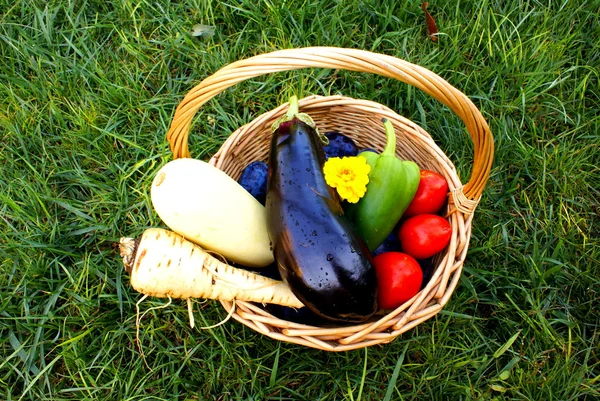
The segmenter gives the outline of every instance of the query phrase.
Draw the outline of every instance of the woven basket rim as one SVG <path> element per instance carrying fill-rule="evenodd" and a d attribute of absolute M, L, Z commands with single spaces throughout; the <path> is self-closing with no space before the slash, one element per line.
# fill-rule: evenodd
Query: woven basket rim
<path fill-rule="evenodd" d="M 227 65 L 201 82 L 186 95 L 177 108 L 167 136 L 174 158 L 189 157 L 188 137 L 193 117 L 202 105 L 229 87 L 246 79 L 270 73 L 309 67 L 337 68 L 378 74 L 402 81 L 421 89 L 446 105 L 459 116 L 466 126 L 474 145 L 473 167 L 469 181 L 463 186 L 453 164 L 435 143 L 429 134 L 412 121 L 400 116 L 386 106 L 371 101 L 341 96 L 309 96 L 300 100 L 300 110 L 322 107 L 334 107 L 338 110 L 353 107 L 385 115 L 398 128 L 412 132 L 413 138 L 438 156 L 448 166 L 447 175 L 451 180 L 450 212 L 448 217 L 453 228 L 453 238 L 428 285 L 411 300 L 395 310 L 370 323 L 333 329 L 314 327 L 295 324 L 277 318 L 252 303 L 236 301 L 236 311 L 231 311 L 233 304 L 227 301 L 220 301 L 222 305 L 236 320 L 258 332 L 278 340 L 328 351 L 344 351 L 389 342 L 398 336 L 437 314 L 449 300 L 459 280 L 468 248 L 474 211 L 489 177 L 494 150 L 493 139 L 488 126 L 480 112 L 466 95 L 429 70 L 390 56 L 361 50 L 324 47 L 281 50 L 256 56 Z M 286 109 L 286 105 L 282 105 L 244 124 L 230 135 L 209 162 L 220 168 L 227 168 L 225 161 L 226 157 L 235 157 L 236 147 L 252 140 L 253 132 L 262 129 Z"/>
<path fill-rule="evenodd" d="M 472 140 L 474 153 L 472 175 L 462 190 L 467 200 L 476 200 L 481 196 L 490 174 L 494 152 L 494 140 L 488 125 L 480 111 L 467 96 L 438 75 L 426 68 L 392 56 L 359 49 L 317 46 L 312 47 L 285 49 L 261 54 L 234 62 L 223 67 L 191 89 L 177 106 L 167 137 L 174 158 L 191 157 L 188 147 L 188 138 L 193 118 L 199 109 L 208 101 L 231 86 L 248 79 L 272 73 L 307 68 L 322 68 L 339 69 L 376 74 L 401 81 L 420 89 L 448 107 L 462 119 Z"/>

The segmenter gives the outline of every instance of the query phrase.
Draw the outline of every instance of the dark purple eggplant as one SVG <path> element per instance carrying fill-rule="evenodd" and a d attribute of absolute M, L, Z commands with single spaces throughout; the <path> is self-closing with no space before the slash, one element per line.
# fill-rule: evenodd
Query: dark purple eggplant
<path fill-rule="evenodd" d="M 295 294 L 312 312 L 329 320 L 341 322 L 363 322 L 377 311 L 377 281 L 371 255 L 364 241 L 360 238 L 349 219 L 345 216 L 336 192 L 326 184 L 322 171 L 324 154 L 318 133 L 306 116 L 297 113 L 297 104 L 291 99 L 289 112 L 278 124 L 274 130 L 269 157 L 269 172 L 266 202 L 267 223 L 276 261 L 281 275 Z"/>

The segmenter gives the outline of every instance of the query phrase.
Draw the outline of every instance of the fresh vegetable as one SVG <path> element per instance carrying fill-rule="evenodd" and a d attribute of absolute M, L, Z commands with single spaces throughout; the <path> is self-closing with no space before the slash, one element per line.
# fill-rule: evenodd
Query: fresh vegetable
<path fill-rule="evenodd" d="M 185 158 L 171 161 L 160 169 L 153 181 L 151 189 L 151 197 L 154 208 L 164 223 L 174 231 L 206 249 L 216 252 L 231 261 L 250 267 L 262 267 L 274 262 L 266 222 L 266 209 L 233 179 L 217 168 L 200 160 Z"/>
<path fill-rule="evenodd" d="M 396 146 L 396 138 L 392 124 L 389 120 L 383 119 L 387 140 L 386 146 L 383 152 L 378 155 L 372 152 L 361 152 L 360 155 L 366 157 L 368 162 L 371 166 L 371 170 L 365 196 L 355 204 L 350 204 L 345 208 L 361 235 L 365 240 L 370 251 L 375 250 L 391 232 L 412 200 L 418 187 L 420 178 L 418 165 L 411 161 L 402 161 L 395 156 Z"/>
<path fill-rule="evenodd" d="M 420 170 L 420 180 L 418 188 L 412 201 L 404 213 L 402 218 L 411 217 L 420 214 L 437 214 L 445 204 L 448 198 L 448 184 L 446 179 L 441 175 L 433 171 L 427 170 Z"/>
<path fill-rule="evenodd" d="M 285 283 L 260 276 L 243 269 L 235 268 L 210 257 L 208 253 L 182 236 L 167 230 L 155 228 L 146 229 L 139 239 L 125 238 L 120 239 L 120 249 L 125 269 L 131 276 L 131 285 L 137 291 L 146 295 L 164 298 L 168 297 L 185 299 L 194 298 L 216 299 L 229 301 L 238 300 L 261 303 L 272 303 L 296 308 L 300 308 L 304 305 L 296 298 Z"/>
<path fill-rule="evenodd" d="M 269 158 L 269 178 L 266 202 L 268 229 L 281 275 L 299 299 L 316 314 L 334 321 L 351 322 L 364 321 L 377 311 L 377 281 L 370 254 L 364 242 L 355 230 L 350 220 L 345 216 L 339 200 L 334 190 L 326 184 L 322 171 L 324 155 L 320 139 L 310 116 L 298 113 L 297 99 L 292 96 L 288 113 L 273 126 L 273 135 Z"/>
<path fill-rule="evenodd" d="M 363 152 L 367 152 L 374 153 L 376 156 L 378 153 L 375 149 L 371 148 L 363 148 L 365 149 L 361 149 L 357 155 L 361 155 Z"/>
<path fill-rule="evenodd" d="M 335 131 L 327 132 L 326 131 L 325 136 L 328 140 L 328 144 L 323 147 L 325 154 L 325 158 L 326 160 L 332 157 L 339 157 L 356 156 L 358 152 L 358 148 L 355 142 L 349 137 L 339 132 Z"/>
<path fill-rule="evenodd" d="M 266 163 L 261 161 L 253 161 L 244 168 L 238 181 L 239 184 L 245 189 L 257 200 L 263 205 L 265 204 L 267 185 L 268 167 Z"/>
<path fill-rule="evenodd" d="M 413 297 L 420 291 L 423 278 L 423 274 L 418 262 L 412 257 L 404 253 L 396 252 L 385 252 L 374 257 L 374 261 L 379 285 L 379 304 L 382 309 L 395 309 Z"/>
<path fill-rule="evenodd" d="M 427 214 L 422 214 L 410 218 L 404 221 L 400 227 L 398 235 L 403 251 L 415 258 L 420 259 L 425 259 L 431 257 L 440 252 L 447 246 L 450 241 L 452 233 L 452 229 L 450 223 L 445 219 L 439 215 Z"/>

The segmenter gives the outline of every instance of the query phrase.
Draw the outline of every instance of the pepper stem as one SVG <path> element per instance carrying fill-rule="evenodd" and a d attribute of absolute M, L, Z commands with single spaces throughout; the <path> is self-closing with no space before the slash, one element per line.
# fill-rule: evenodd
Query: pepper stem
<path fill-rule="evenodd" d="M 394 129 L 392 124 L 387 118 L 381 118 L 385 129 L 386 137 L 386 146 L 380 156 L 391 156 L 395 157 L 396 151 L 396 137 Z"/>

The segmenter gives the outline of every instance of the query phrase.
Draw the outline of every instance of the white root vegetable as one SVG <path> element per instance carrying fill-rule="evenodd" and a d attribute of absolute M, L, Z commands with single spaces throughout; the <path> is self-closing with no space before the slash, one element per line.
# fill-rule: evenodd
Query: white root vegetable
<path fill-rule="evenodd" d="M 164 223 L 172 230 L 204 248 L 217 253 L 229 260 L 250 267 L 263 267 L 271 264 L 274 260 L 268 233 L 265 207 L 261 204 L 237 182 L 219 169 L 203 161 L 189 158 L 172 160 L 161 168 L 154 179 L 151 188 L 151 196 L 153 207 Z"/>
<path fill-rule="evenodd" d="M 304 307 L 284 282 L 268 278 L 243 269 L 233 267 L 221 262 L 196 245 L 174 232 L 158 228 L 151 228 L 146 230 L 139 239 L 125 238 L 120 239 L 120 249 L 125 269 L 131 276 L 131 285 L 137 291 L 145 295 L 163 298 L 167 297 L 184 299 L 195 298 L 215 299 L 230 301 L 238 300 L 251 302 L 276 304 L 296 308 Z"/>

